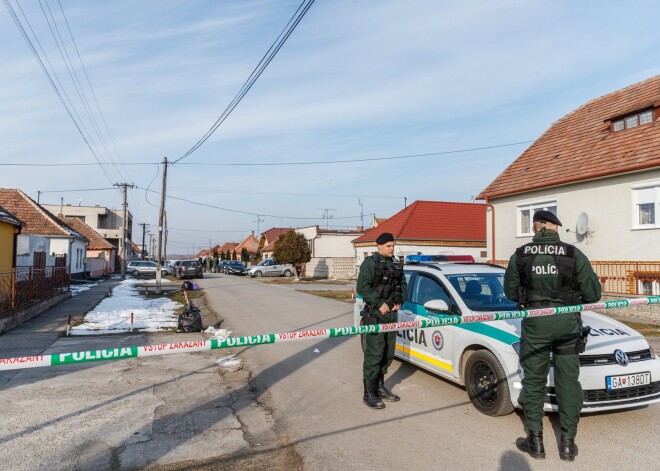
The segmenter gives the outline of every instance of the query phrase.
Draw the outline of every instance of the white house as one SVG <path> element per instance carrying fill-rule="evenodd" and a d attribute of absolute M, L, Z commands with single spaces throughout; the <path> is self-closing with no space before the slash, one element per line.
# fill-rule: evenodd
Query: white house
<path fill-rule="evenodd" d="M 322 229 L 317 226 L 310 226 L 294 230 L 298 233 L 304 235 L 310 247 L 311 259 L 305 266 L 304 275 L 309 277 L 332 278 L 349 278 L 355 276 L 355 249 L 351 241 L 364 233 L 360 230 L 340 230 Z"/>
<path fill-rule="evenodd" d="M 488 244 L 495 260 L 506 261 L 517 247 L 530 241 L 532 217 L 536 210 L 547 209 L 557 214 L 563 225 L 559 234 L 563 241 L 574 244 L 589 257 L 600 278 L 605 291 L 620 293 L 660 294 L 660 75 L 590 101 L 556 122 L 491 183 L 478 197 L 489 204 L 488 227 Z"/>

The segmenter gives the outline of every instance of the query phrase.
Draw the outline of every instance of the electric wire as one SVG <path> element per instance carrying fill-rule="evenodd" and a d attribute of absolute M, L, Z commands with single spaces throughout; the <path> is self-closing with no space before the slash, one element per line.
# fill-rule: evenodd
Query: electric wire
<path fill-rule="evenodd" d="M 216 121 L 206 133 L 185 153 L 180 157 L 172 162 L 172 165 L 176 164 L 191 154 L 201 146 L 218 128 L 227 118 L 240 102 L 273 59 L 300 22 L 314 2 L 316 0 L 303 0 L 303 1 L 285 27 L 262 58 L 234 98 Z"/>
<path fill-rule="evenodd" d="M 113 180 L 104 167 L 81 128 L 82 123 L 78 123 L 72 111 L 68 106 L 62 94 L 63 92 L 70 104 L 66 91 L 63 86 L 61 91 L 59 90 L 43 61 L 29 35 L 9 0 L 3 0 L 5 6 L 27 44 L 58 98 L 87 146 L 97 162 L 102 171 L 112 185 Z M 28 26 L 32 32 L 39 47 L 42 51 L 45 59 L 52 68 L 49 60 L 28 20 L 19 3 L 17 4 Z M 61 84 L 53 68 L 53 74 L 56 80 Z"/>

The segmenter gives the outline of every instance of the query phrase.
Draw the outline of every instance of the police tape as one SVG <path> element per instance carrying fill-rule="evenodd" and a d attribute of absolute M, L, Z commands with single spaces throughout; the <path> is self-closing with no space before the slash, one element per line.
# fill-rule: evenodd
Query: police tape
<path fill-rule="evenodd" d="M 173 354 L 197 352 L 236 347 L 251 346 L 325 338 L 329 338 L 400 331 L 418 328 L 425 328 L 543 316 L 581 312 L 588 310 L 622 308 L 634 306 L 660 304 L 660 295 L 640 298 L 624 299 L 580 305 L 488 313 L 464 316 L 445 315 L 395 323 L 320 329 L 238 337 L 230 337 L 226 339 L 214 339 L 141 346 L 120 347 L 108 349 L 0 359 L 0 371 L 8 370 L 125 359 Z"/>

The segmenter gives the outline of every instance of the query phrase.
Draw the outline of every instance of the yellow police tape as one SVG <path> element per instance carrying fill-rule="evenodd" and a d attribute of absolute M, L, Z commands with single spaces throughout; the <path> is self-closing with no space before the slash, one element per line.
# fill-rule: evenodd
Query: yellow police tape
<path fill-rule="evenodd" d="M 0 359 L 0 371 L 18 369 L 132 358 L 204 351 L 243 346 L 248 346 L 305 340 L 399 331 L 417 328 L 424 328 L 542 316 L 580 312 L 586 310 L 623 308 L 631 306 L 660 304 L 660 296 L 616 300 L 582 305 L 489 313 L 466 316 L 441 315 L 421 318 L 411 321 L 363 326 L 353 326 L 238 337 L 232 337 L 222 340 L 216 339 L 180 342 L 167 344 L 121 347 L 99 350 Z"/>

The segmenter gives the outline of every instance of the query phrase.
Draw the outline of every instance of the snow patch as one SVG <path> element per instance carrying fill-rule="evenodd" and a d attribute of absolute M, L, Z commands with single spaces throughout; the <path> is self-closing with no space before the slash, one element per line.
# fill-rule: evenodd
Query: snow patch
<path fill-rule="evenodd" d="M 233 372 L 242 369 L 243 363 L 241 359 L 235 357 L 235 354 L 230 356 L 221 358 L 216 361 L 215 364 L 229 371 Z"/>

